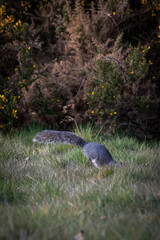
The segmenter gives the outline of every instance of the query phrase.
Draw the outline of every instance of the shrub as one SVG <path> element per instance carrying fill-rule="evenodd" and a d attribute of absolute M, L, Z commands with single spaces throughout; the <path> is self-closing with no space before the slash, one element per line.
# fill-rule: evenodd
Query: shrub
<path fill-rule="evenodd" d="M 26 12 L 31 6 L 28 2 L 26 3 L 21 2 L 21 9 L 19 4 L 15 6 L 12 10 L 14 10 L 12 15 L 10 8 L 12 3 L 8 0 L 5 4 L 1 5 L 0 12 L 0 31 L 2 35 L 0 39 L 1 45 L 1 50 L 2 59 L 0 69 L 0 78 L 1 82 L 0 91 L 1 96 L 0 103 L 0 114 L 1 118 L 0 123 L 1 128 L 8 129 L 15 125 L 18 120 L 18 115 L 24 110 L 17 106 L 22 97 L 24 87 L 27 91 L 29 86 L 38 76 L 35 72 L 36 65 L 34 63 L 32 58 L 31 47 L 29 43 L 28 34 L 28 30 L 29 24 L 25 22 L 22 23 L 23 16 L 22 15 L 22 10 L 24 6 Z M 18 11 L 16 13 L 16 7 Z"/>
<path fill-rule="evenodd" d="M 94 77 L 91 82 L 91 89 L 88 94 L 87 101 L 87 102 L 89 106 L 89 114 L 95 115 L 98 120 L 99 123 L 103 123 L 108 124 L 112 123 L 112 124 L 115 128 L 116 124 L 116 120 L 118 112 L 117 111 L 117 103 L 120 101 L 123 87 L 123 81 L 121 76 L 116 67 L 113 63 L 109 62 L 108 63 L 105 59 L 97 60 L 96 67 L 94 72 L 95 76 L 95 80 Z"/>
<path fill-rule="evenodd" d="M 133 109 L 137 114 L 141 115 L 145 114 L 140 111 L 139 106 L 144 100 L 144 96 L 140 97 L 139 94 L 139 86 L 141 81 L 147 76 L 149 68 L 149 63 L 146 62 L 145 55 L 143 51 L 147 51 L 147 46 L 141 53 L 141 46 L 135 47 L 130 46 L 128 53 L 124 60 L 116 58 L 115 53 L 116 45 L 118 46 L 116 40 L 113 50 L 113 54 L 108 56 L 100 56 L 100 60 L 96 61 L 96 65 L 94 73 L 91 77 L 91 90 L 88 94 L 87 103 L 88 101 L 90 112 L 98 118 L 98 123 L 101 123 L 111 125 L 113 128 L 121 124 L 121 114 L 132 104 Z M 138 102 L 139 100 L 139 105 L 134 104 L 133 108 L 133 103 Z M 126 104 L 123 103 L 126 102 Z"/>
<path fill-rule="evenodd" d="M 1 8 L 0 25 L 1 34 L 0 39 L 0 51 L 2 58 L 0 70 L 0 79 L 1 83 L 0 94 L 4 95 L 3 90 L 7 90 L 11 95 L 10 99 L 14 99 L 14 96 L 22 96 L 19 100 L 10 105 L 10 115 L 13 109 L 17 111 L 17 116 L 25 122 L 36 121 L 48 125 L 71 128 L 74 124 L 81 123 L 90 120 L 99 124 L 106 129 L 115 129 L 115 127 L 124 127 L 129 131 L 133 129 L 139 136 L 155 136 L 159 125 L 159 92 L 158 88 L 159 70 L 158 64 L 160 44 L 158 20 L 159 10 L 158 2 L 148 1 L 92 1 L 88 0 L 82 1 L 57 1 L 53 0 L 47 1 L 20 1 L 18 4 L 8 0 Z M 9 120 L 3 111 L 3 121 L 0 125 L 8 124 Z M 18 121 L 17 117 L 12 119 Z"/>

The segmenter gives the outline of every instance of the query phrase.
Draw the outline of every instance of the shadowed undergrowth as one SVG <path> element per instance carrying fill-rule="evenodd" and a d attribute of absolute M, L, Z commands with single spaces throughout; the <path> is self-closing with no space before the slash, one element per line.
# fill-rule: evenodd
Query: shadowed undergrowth
<path fill-rule="evenodd" d="M 160 211 L 160 192 L 159 188 L 160 182 L 159 147 L 158 143 L 153 143 L 139 142 L 134 138 L 121 135 L 116 135 L 102 139 L 100 136 L 94 136 L 92 129 L 89 127 L 77 129 L 76 133 L 82 136 L 85 140 L 99 142 L 105 145 L 110 151 L 115 159 L 119 162 L 125 162 L 121 166 L 115 169 L 109 168 L 96 169 L 89 163 L 83 155 L 81 149 L 75 146 L 65 145 L 37 145 L 34 149 L 32 143 L 32 137 L 42 129 L 35 128 L 27 130 L 25 129 L 13 134 L 1 136 L 0 149 L 0 213 L 0 239 L 74 239 L 77 234 L 85 239 L 116 239 L 136 240 L 149 239 L 159 239 Z"/>

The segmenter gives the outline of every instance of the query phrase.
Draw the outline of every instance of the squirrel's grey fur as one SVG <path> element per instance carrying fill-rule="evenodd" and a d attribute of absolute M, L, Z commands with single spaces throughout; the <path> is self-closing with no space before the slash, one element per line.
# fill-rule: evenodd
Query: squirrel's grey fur
<path fill-rule="evenodd" d="M 99 167 L 105 165 L 119 165 L 113 159 L 110 153 L 107 149 L 107 148 L 102 145 L 98 143 L 91 142 L 87 142 L 79 136 L 71 132 L 67 131 L 61 131 L 45 130 L 36 135 L 33 139 L 33 142 L 42 143 L 51 143 L 49 144 L 56 143 L 64 143 L 72 145 L 77 145 L 81 147 L 82 147 L 83 151 L 84 154 L 87 158 L 95 167 Z"/>

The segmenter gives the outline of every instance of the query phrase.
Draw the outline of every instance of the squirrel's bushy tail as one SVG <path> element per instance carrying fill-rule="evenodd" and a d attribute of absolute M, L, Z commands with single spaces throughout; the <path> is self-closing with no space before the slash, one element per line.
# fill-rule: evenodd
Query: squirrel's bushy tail
<path fill-rule="evenodd" d="M 33 142 L 42 143 L 51 143 L 49 144 L 56 143 L 64 143 L 72 145 L 72 144 L 77 145 L 81 147 L 88 143 L 87 142 L 79 136 L 73 133 L 66 131 L 60 131 L 47 130 L 43 131 L 38 134 L 33 138 Z"/>

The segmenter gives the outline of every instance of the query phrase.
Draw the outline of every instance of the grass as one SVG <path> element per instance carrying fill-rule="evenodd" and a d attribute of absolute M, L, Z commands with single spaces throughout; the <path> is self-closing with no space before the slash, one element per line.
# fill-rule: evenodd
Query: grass
<path fill-rule="evenodd" d="M 119 162 L 125 162 L 125 164 L 115 169 L 109 168 L 96 169 L 88 163 L 79 147 L 67 145 L 38 145 L 33 150 L 32 140 L 33 136 L 42 129 L 34 127 L 29 129 L 24 129 L 13 134 L 1 135 L 0 142 L 0 239 L 48 239 L 64 240 L 62 239 L 91 240 L 107 239 L 112 240 L 156 240 L 160 239 L 160 172 L 160 159 L 159 146 L 157 142 L 152 143 L 140 142 L 134 138 L 118 134 L 110 137 L 103 138 L 99 135 L 95 136 L 92 129 L 89 127 L 77 129 L 76 133 L 80 135 L 88 141 L 93 141 L 103 143 L 109 149 L 115 159 Z"/>

